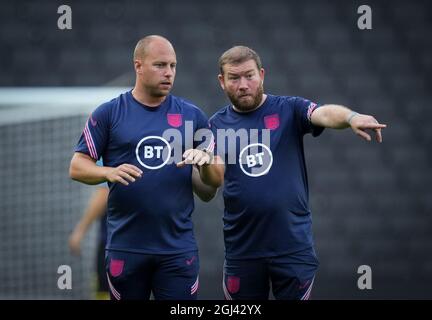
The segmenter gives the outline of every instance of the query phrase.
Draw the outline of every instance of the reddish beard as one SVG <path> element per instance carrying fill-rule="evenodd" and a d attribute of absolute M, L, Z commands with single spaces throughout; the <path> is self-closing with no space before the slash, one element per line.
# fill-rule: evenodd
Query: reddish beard
<path fill-rule="evenodd" d="M 260 84 L 255 94 L 249 94 L 252 99 L 244 100 L 240 96 L 233 93 L 227 92 L 228 97 L 231 102 L 235 107 L 241 111 L 248 111 L 253 110 L 258 107 L 262 100 L 263 94 L 263 84 Z"/>

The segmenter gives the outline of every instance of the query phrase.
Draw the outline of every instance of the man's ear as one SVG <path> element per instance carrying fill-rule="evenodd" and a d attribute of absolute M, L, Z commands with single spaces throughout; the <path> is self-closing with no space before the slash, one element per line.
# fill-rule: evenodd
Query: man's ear
<path fill-rule="evenodd" d="M 224 76 L 221 74 L 219 74 L 218 77 L 219 82 L 222 89 L 225 90 Z"/>
<path fill-rule="evenodd" d="M 142 64 L 141 60 L 134 60 L 134 68 L 136 72 L 137 73 L 141 73 L 141 70 Z"/>
<path fill-rule="evenodd" d="M 260 71 L 260 76 L 262 84 L 263 85 L 264 80 L 265 72 L 264 68 L 261 68 Z"/>

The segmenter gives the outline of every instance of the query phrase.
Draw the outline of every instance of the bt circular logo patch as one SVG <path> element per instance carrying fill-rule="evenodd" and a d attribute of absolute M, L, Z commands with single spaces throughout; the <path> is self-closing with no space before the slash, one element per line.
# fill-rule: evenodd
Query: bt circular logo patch
<path fill-rule="evenodd" d="M 140 140 L 137 146 L 135 151 L 138 162 L 144 167 L 148 169 L 153 170 L 159 169 L 168 163 L 171 155 L 171 147 L 167 140 L 161 137 L 157 136 L 147 136 Z"/>
<path fill-rule="evenodd" d="M 273 156 L 271 151 L 269 147 L 264 144 L 260 143 L 254 143 L 247 146 L 241 150 L 239 157 L 239 163 L 240 167 L 245 174 L 252 177 L 258 177 L 264 175 L 268 173 L 272 165 L 273 161 Z"/>

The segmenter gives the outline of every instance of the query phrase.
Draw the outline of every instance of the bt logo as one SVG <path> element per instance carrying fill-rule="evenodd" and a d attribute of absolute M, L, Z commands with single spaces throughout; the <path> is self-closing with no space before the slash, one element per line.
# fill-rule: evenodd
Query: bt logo
<path fill-rule="evenodd" d="M 147 159 L 155 157 L 155 155 L 158 159 L 162 157 L 162 151 L 164 147 L 162 146 L 146 146 L 148 145 L 144 146 L 144 158 Z M 156 155 L 155 154 L 156 151 Z"/>
<path fill-rule="evenodd" d="M 147 136 L 140 140 L 137 146 L 135 151 L 136 157 L 139 163 L 144 167 L 148 169 L 153 170 L 159 169 L 166 165 L 170 159 L 171 155 L 171 147 L 167 140 L 161 137 L 157 136 Z"/>
<path fill-rule="evenodd" d="M 240 167 L 245 174 L 252 177 L 258 177 L 264 175 L 268 173 L 272 165 L 273 161 L 273 156 L 271 151 L 269 147 L 264 144 L 260 143 L 254 143 L 248 145 L 241 150 L 239 157 L 239 163 Z"/>
<path fill-rule="evenodd" d="M 262 152 L 252 155 L 247 155 L 246 158 L 248 168 L 255 167 L 257 164 L 261 166 L 263 165 L 263 160 L 264 152 Z"/>

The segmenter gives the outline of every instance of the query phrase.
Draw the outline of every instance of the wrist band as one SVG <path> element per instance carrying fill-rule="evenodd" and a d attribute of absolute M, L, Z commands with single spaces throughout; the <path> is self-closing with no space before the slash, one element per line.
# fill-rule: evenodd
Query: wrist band
<path fill-rule="evenodd" d="M 353 111 L 349 116 L 347 119 L 347 122 L 349 125 L 353 117 L 359 114 L 359 113 Z"/>

